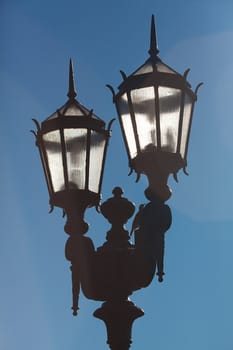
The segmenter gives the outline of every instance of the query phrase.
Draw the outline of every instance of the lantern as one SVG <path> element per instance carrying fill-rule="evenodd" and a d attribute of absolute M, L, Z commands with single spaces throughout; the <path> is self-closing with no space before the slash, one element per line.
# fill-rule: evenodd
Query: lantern
<path fill-rule="evenodd" d="M 63 208 L 68 217 L 68 222 L 66 226 L 67 232 L 79 229 L 86 232 L 87 228 L 82 220 L 85 209 L 90 206 L 98 206 L 100 198 L 100 194 L 108 139 L 110 135 L 110 125 L 106 131 L 104 121 L 99 118 L 75 99 L 76 95 L 74 84 L 72 62 L 70 59 L 68 101 L 52 115 L 43 121 L 41 125 L 34 119 L 37 126 L 36 143 L 39 149 L 49 193 L 51 207 L 57 206 Z"/>
<path fill-rule="evenodd" d="M 119 91 L 116 95 L 111 85 L 108 85 L 113 93 L 113 100 L 116 106 L 128 156 L 130 168 L 138 174 L 138 179 L 141 173 L 147 175 L 150 189 L 164 199 L 170 198 L 170 190 L 167 185 L 167 181 L 169 174 L 173 173 L 176 180 L 178 170 L 182 168 L 186 171 L 188 146 L 191 127 L 194 104 L 197 98 L 197 91 L 200 83 L 194 92 L 186 79 L 189 69 L 185 71 L 183 76 L 178 73 L 163 62 L 158 56 L 159 51 L 157 47 L 154 18 L 152 15 L 150 48 L 149 52 L 150 56 L 143 65 L 128 77 L 121 71 L 123 77 L 123 81 L 119 87 Z"/>

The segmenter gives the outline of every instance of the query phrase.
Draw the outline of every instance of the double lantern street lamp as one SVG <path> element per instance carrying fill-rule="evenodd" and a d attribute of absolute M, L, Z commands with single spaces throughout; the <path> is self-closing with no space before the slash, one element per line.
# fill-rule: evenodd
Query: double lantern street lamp
<path fill-rule="evenodd" d="M 117 94 L 109 84 L 117 111 L 131 170 L 137 173 L 137 181 L 142 173 L 147 176 L 149 185 L 145 192 L 146 198 L 150 201 L 145 205 L 141 205 L 134 219 L 132 229 L 135 234 L 135 244 L 130 243 L 130 236 L 124 225 L 134 213 L 135 205 L 123 197 L 121 187 L 116 187 L 113 191 L 113 197 L 99 206 L 106 153 L 112 121 L 105 130 L 105 122 L 77 101 L 74 83 L 72 63 L 70 60 L 68 101 L 54 113 L 40 124 L 34 119 L 37 129 L 35 133 L 49 193 L 51 209 L 55 206 L 62 208 L 67 218 L 64 230 L 69 236 L 65 249 L 66 258 L 71 262 L 73 302 L 73 315 L 77 315 L 80 286 L 86 298 L 105 302 L 94 312 L 94 316 L 103 320 L 106 324 L 108 336 L 107 342 L 112 350 L 128 350 L 131 343 L 131 329 L 134 320 L 144 314 L 142 310 L 134 305 L 129 299 L 129 295 L 141 288 L 149 286 L 156 272 L 161 283 L 163 279 L 164 235 L 171 225 L 171 210 L 165 203 L 172 195 L 167 183 L 169 174 L 173 174 L 176 180 L 178 171 L 182 168 L 186 172 L 188 146 L 194 105 L 200 83 L 193 92 L 186 78 L 189 70 L 181 75 L 161 61 L 158 55 L 154 19 L 152 15 L 149 57 L 144 64 L 128 77 L 121 71 L 123 79 Z M 84 235 L 88 230 L 88 225 L 84 220 L 85 208 L 96 206 L 112 226 L 107 234 L 106 242 L 95 250 L 92 240 Z"/>

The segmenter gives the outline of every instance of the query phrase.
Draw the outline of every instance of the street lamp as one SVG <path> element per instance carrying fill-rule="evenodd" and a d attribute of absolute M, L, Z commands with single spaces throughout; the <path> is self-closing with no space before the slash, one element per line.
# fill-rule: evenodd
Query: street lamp
<path fill-rule="evenodd" d="M 182 168 L 186 171 L 188 145 L 194 105 L 197 98 L 198 85 L 194 92 L 186 79 L 188 70 L 182 76 L 162 62 L 158 57 L 154 19 L 152 15 L 151 30 L 150 57 L 141 67 L 128 77 L 122 71 L 123 81 L 117 94 L 112 87 L 108 85 L 113 94 L 113 100 L 116 106 L 128 156 L 130 169 L 138 174 L 137 181 L 142 173 L 148 177 L 149 186 L 144 193 L 149 201 L 146 205 L 142 205 L 134 218 L 131 233 L 135 232 L 135 244 L 130 243 L 130 235 L 124 225 L 134 213 L 135 205 L 123 197 L 123 190 L 119 187 L 114 188 L 112 197 L 99 206 L 105 159 L 112 120 L 106 130 L 104 122 L 76 100 L 72 63 L 70 60 L 68 102 L 40 124 L 34 119 L 37 129 L 34 133 L 41 158 L 49 193 L 51 209 L 55 206 L 62 208 L 67 218 L 64 231 L 70 236 L 66 243 L 65 256 L 71 262 L 73 305 L 73 315 L 77 315 L 80 287 L 87 298 L 104 302 L 101 307 L 94 312 L 94 316 L 105 322 L 108 336 L 107 342 L 112 350 L 128 350 L 131 343 L 131 330 L 133 322 L 136 318 L 143 316 L 144 312 L 130 301 L 129 297 L 133 292 L 150 284 L 155 274 L 157 273 L 159 282 L 163 282 L 164 235 L 171 225 L 171 210 L 165 203 L 172 193 L 167 184 L 168 176 L 173 173 L 176 180 L 178 170 Z M 84 218 L 85 209 L 94 205 L 112 225 L 108 233 L 104 244 L 96 249 L 91 239 L 83 235 L 89 230 Z"/>

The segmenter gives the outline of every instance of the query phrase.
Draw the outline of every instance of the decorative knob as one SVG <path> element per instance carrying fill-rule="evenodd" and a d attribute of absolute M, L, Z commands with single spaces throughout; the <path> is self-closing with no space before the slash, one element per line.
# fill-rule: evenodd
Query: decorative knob
<path fill-rule="evenodd" d="M 102 204 L 100 208 L 101 212 L 104 216 L 112 225 L 123 226 L 134 213 L 135 209 L 135 205 L 127 199 L 123 197 L 122 196 L 124 192 L 123 191 L 121 187 L 115 187 L 112 192 L 113 193 L 113 197 L 109 198 L 107 201 Z"/>

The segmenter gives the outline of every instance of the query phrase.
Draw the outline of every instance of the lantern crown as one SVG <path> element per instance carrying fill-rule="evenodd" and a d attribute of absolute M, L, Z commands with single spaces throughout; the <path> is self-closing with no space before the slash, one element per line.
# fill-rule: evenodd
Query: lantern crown
<path fill-rule="evenodd" d="M 157 56 L 159 52 L 157 43 L 157 39 L 155 26 L 155 22 L 154 15 L 152 15 L 151 24 L 151 29 L 150 44 L 150 48 L 148 52 L 151 56 L 155 57 Z"/>
<path fill-rule="evenodd" d="M 70 57 L 69 68 L 69 90 L 67 96 L 68 96 L 70 100 L 74 100 L 77 95 L 76 91 L 75 90 L 74 76 L 73 71 L 73 63 L 71 58 Z"/>
<path fill-rule="evenodd" d="M 56 128 L 58 123 L 59 125 L 62 119 L 62 123 L 74 124 L 75 127 L 80 127 L 83 125 L 92 125 L 96 128 L 105 128 L 105 122 L 93 113 L 93 109 L 88 109 L 84 106 L 76 99 L 77 93 L 75 88 L 74 75 L 73 64 L 72 59 L 70 59 L 69 66 L 69 84 L 67 96 L 69 98 L 67 102 L 59 108 L 47 118 L 42 123 L 42 127 L 47 129 L 48 128 Z"/>

